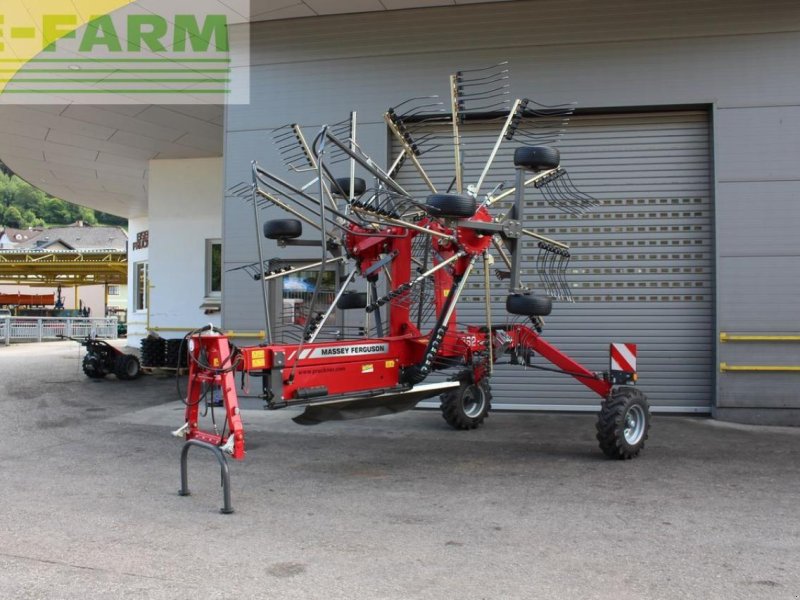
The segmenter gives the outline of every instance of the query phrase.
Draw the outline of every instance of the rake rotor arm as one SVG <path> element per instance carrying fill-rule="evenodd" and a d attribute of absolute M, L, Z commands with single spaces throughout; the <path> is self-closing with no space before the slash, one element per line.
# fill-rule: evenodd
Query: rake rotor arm
<path fill-rule="evenodd" d="M 344 143 L 329 131 L 324 131 L 325 138 L 335 145 L 343 152 L 365 169 L 390 189 L 399 194 L 411 199 L 411 195 L 391 178 L 370 159 L 364 156 L 359 152 L 350 148 L 350 145 Z"/>
<path fill-rule="evenodd" d="M 610 382 L 605 380 L 601 374 L 590 371 L 545 340 L 537 333 L 525 325 L 516 325 L 508 332 L 511 334 L 514 346 L 532 350 L 553 364 L 563 372 L 571 375 L 578 381 L 596 393 L 602 398 L 608 397 L 613 386 Z"/>
<path fill-rule="evenodd" d="M 451 97 L 452 131 L 454 154 L 455 180 L 456 191 L 459 195 L 463 193 L 463 171 L 461 157 L 461 137 L 459 125 L 461 104 L 459 97 L 459 87 L 456 75 L 451 75 L 450 79 Z"/>
<path fill-rule="evenodd" d="M 510 270 L 512 268 L 512 264 L 511 260 L 508 256 L 505 249 L 501 244 L 501 243 L 498 239 L 493 237 L 492 244 L 497 251 L 503 261 Z"/>
<path fill-rule="evenodd" d="M 302 265 L 285 270 L 280 270 L 276 272 L 265 272 L 263 275 L 263 280 L 268 281 L 312 269 L 318 268 L 323 264 L 322 261 L 317 261 L 303 265 Z M 331 258 L 325 261 L 327 264 L 331 264 L 339 262 L 344 262 L 348 259 L 343 256 Z M 258 274 L 254 278 L 259 279 Z"/>
<path fill-rule="evenodd" d="M 272 174 L 258 166 L 254 165 L 253 169 L 256 179 L 274 191 L 282 193 L 281 189 L 274 184 L 276 184 L 292 192 L 306 201 L 313 203 L 316 207 L 320 204 L 319 200 L 311 196 L 301 189 Z M 337 209 L 328 208 L 327 211 L 329 211 L 335 216 L 354 225 L 360 225 L 347 215 Z M 307 210 L 316 213 L 320 211 L 310 209 L 297 199 L 295 197 L 294 201 Z M 335 221 L 327 220 L 326 222 L 337 227 L 343 228 L 343 226 Z"/>
<path fill-rule="evenodd" d="M 303 151 L 309 158 L 309 162 L 313 169 L 318 169 L 318 164 L 315 156 L 307 142 L 307 141 L 299 125 L 294 124 L 292 127 L 295 131 L 298 141 L 302 147 Z M 335 210 L 337 207 L 336 202 L 327 186 L 323 186 L 325 194 L 331 206 Z M 330 183 L 336 184 L 333 176 L 325 166 L 324 172 Z"/>
<path fill-rule="evenodd" d="M 497 139 L 478 181 L 474 186 L 473 193 L 477 196 L 483 183 L 491 168 L 498 152 L 504 140 L 509 139 L 509 135 L 512 131 L 515 121 L 519 122 L 519 113 L 520 109 L 523 104 L 523 100 L 517 99 L 512 106 L 504 125 Z M 528 101 L 524 101 L 526 105 Z"/>
<path fill-rule="evenodd" d="M 364 212 L 382 222 L 388 225 L 410 229 L 444 239 L 457 243 L 457 239 L 452 235 L 418 225 L 401 219 L 397 219 L 390 217 L 377 215 L 368 209 L 354 206 L 353 208 L 354 212 Z"/>
<path fill-rule="evenodd" d="M 408 140 L 399 129 L 389 113 L 385 113 L 384 119 L 391 132 L 400 143 L 404 149 L 405 155 L 413 164 L 426 185 L 433 194 L 438 193 L 436 188 L 417 157 L 417 151 L 410 145 Z M 390 171 L 394 170 L 394 164 Z"/>
<path fill-rule="evenodd" d="M 285 211 L 295 216 L 302 221 L 318 230 L 321 230 L 320 225 L 282 201 L 276 197 L 260 189 L 256 189 L 256 194 L 269 201 Z"/>
<path fill-rule="evenodd" d="M 563 243 L 541 235 L 534 232 L 526 229 L 522 229 L 523 234 L 545 243 L 550 244 L 562 250 L 569 251 L 570 249 L 569 245 Z"/>
<path fill-rule="evenodd" d="M 314 343 L 322 328 L 336 307 L 339 300 L 344 293 L 347 287 L 356 275 L 357 271 L 354 268 L 346 278 L 335 297 L 332 301 L 320 320 L 316 323 L 315 328 L 310 334 L 308 338 L 308 343 Z"/>
<path fill-rule="evenodd" d="M 550 169 L 537 174 L 525 181 L 523 186 L 527 187 L 541 181 L 557 172 L 558 168 L 554 169 Z M 490 206 L 496 202 L 504 199 L 512 195 L 516 192 L 516 186 L 505 190 L 496 196 L 488 197 L 483 206 Z"/>
<path fill-rule="evenodd" d="M 414 279 L 391 291 L 383 297 L 378 299 L 366 308 L 367 312 L 372 312 L 397 297 L 409 291 L 415 286 L 420 284 L 433 274 L 442 269 L 447 267 L 456 261 L 467 255 L 463 252 L 459 252 L 424 272 Z"/>

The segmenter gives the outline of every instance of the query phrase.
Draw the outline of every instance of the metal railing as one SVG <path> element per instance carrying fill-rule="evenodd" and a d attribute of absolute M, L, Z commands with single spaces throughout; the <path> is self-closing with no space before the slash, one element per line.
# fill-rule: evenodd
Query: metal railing
<path fill-rule="evenodd" d="M 58 339 L 62 336 L 79 337 L 91 336 L 100 338 L 117 339 L 117 317 L 97 318 L 63 317 L 0 317 L 0 338 L 7 346 L 13 340 L 43 341 Z"/>
<path fill-rule="evenodd" d="M 800 334 L 794 333 L 763 333 L 743 334 L 720 332 L 720 342 L 800 342 Z M 794 365 L 730 365 L 725 362 L 720 362 L 720 372 L 792 372 L 796 373 L 800 372 L 800 366 Z"/>

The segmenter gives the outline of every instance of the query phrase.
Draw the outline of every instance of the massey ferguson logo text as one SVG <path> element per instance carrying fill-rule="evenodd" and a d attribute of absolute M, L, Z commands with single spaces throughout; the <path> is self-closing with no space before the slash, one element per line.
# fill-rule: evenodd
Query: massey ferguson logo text
<path fill-rule="evenodd" d="M 338 356 L 357 355 L 381 353 L 387 352 L 388 348 L 386 345 L 371 345 L 367 346 L 352 346 L 342 347 L 320 348 L 320 356 Z"/>
<path fill-rule="evenodd" d="M 300 354 L 299 359 L 316 358 L 345 357 L 371 355 L 388 353 L 389 348 L 387 344 L 359 344 L 357 345 L 323 347 L 303 350 Z M 294 358 L 290 354 L 289 359 Z"/>

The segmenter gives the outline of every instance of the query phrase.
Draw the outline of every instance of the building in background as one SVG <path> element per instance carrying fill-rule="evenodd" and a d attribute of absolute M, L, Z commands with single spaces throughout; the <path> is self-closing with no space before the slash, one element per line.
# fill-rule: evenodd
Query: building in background
<path fill-rule="evenodd" d="M 7 228 L 0 230 L 0 253 L 7 262 L 13 259 L 21 260 L 26 256 L 30 257 L 29 270 L 20 262 L 20 270 L 17 275 L 0 280 L 0 294 L 9 297 L 17 294 L 25 296 L 44 295 L 53 298 L 53 303 L 47 308 L 82 309 L 89 317 L 118 316 L 122 322 L 127 318 L 127 284 L 119 282 L 117 278 L 106 272 L 108 261 L 99 258 L 94 274 L 89 267 L 84 278 L 71 277 L 67 275 L 58 276 L 55 272 L 42 273 L 37 263 L 45 264 L 47 254 L 54 257 L 63 256 L 69 261 L 81 260 L 79 255 L 84 254 L 86 258 L 100 256 L 105 252 L 124 255 L 127 250 L 128 235 L 123 228 L 114 226 L 91 226 L 80 221 L 68 226 L 21 229 Z M 45 282 L 35 281 L 41 277 L 45 278 Z"/>
<path fill-rule="evenodd" d="M 252 207 L 222 191 L 249 178 L 250 161 L 257 158 L 267 169 L 285 171 L 269 140 L 272 129 L 290 122 L 306 123 L 310 131 L 359 111 L 359 145 L 384 163 L 396 152 L 381 115 L 389 107 L 411 96 L 447 95 L 446 78 L 453 71 L 510 61 L 513 97 L 526 95 L 547 105 L 576 100 L 580 104 L 559 147 L 575 181 L 604 204 L 581 222 L 552 211 L 532 196 L 532 223 L 545 234 L 566 239 L 575 250 L 570 274 L 577 303 L 557 306 L 548 322 L 548 336 L 577 359 L 602 370 L 610 340 L 638 342 L 641 381 L 657 410 L 713 414 L 720 418 L 763 423 L 800 424 L 800 404 L 794 372 L 720 371 L 730 365 L 800 365 L 800 344 L 764 341 L 730 342 L 723 334 L 796 332 L 800 245 L 794 233 L 800 192 L 800 5 L 786 0 L 729 2 L 568 0 L 376 2 L 345 0 L 334 3 L 253 1 L 251 23 L 233 26 L 234 55 L 237 28 L 250 28 L 249 62 L 234 67 L 250 72 L 251 103 L 237 106 L 0 106 L 0 158 L 19 175 L 52 194 L 130 219 L 129 304 L 133 344 L 150 328 L 179 333 L 209 322 L 244 333 L 264 328 L 258 284 L 234 269 L 256 260 Z M 497 403 L 513 408 L 591 410 L 578 386 L 564 378 L 524 377 L 500 369 L 493 383 Z M 488 127 L 476 120 L 466 125 L 467 145 L 482 147 Z M 476 314 L 478 304 L 468 297 L 464 315 Z M 414 188 L 413 173 L 403 173 L 403 184 Z M 479 158 L 467 153 L 468 170 Z M 268 246 L 268 257 L 285 252 Z"/>

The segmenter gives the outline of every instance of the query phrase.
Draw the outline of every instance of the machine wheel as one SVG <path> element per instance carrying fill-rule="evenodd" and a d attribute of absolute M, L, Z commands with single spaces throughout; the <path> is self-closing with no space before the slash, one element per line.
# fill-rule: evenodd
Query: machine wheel
<path fill-rule="evenodd" d="M 302 223 L 296 219 L 276 219 L 265 222 L 263 228 L 264 236 L 269 239 L 277 240 L 298 238 L 302 233 Z"/>
<path fill-rule="evenodd" d="M 441 408 L 443 417 L 448 424 L 455 429 L 462 430 L 476 429 L 485 419 L 491 407 L 491 389 L 487 379 L 484 379 L 477 384 L 472 382 L 471 374 L 461 378 L 461 387 L 447 392 L 441 395 Z"/>
<path fill-rule="evenodd" d="M 82 368 L 85 375 L 90 378 L 95 379 L 101 379 L 105 377 L 107 373 L 103 369 L 100 357 L 92 353 L 87 353 L 84 357 L 82 363 Z"/>
<path fill-rule="evenodd" d="M 350 197 L 350 180 L 349 176 L 344 178 L 335 178 L 335 185 L 331 185 L 331 192 L 335 195 L 339 195 L 348 198 Z M 364 194 L 367 188 L 365 180 L 361 178 L 354 178 L 353 183 L 353 196 L 358 197 Z"/>
<path fill-rule="evenodd" d="M 367 298 L 366 293 L 360 292 L 347 292 L 342 295 L 337 303 L 337 308 L 341 310 L 358 309 L 365 309 L 367 306 Z"/>
<path fill-rule="evenodd" d="M 631 459 L 638 455 L 643 447 L 648 436 L 650 425 L 650 415 L 649 404 L 645 395 L 637 389 L 632 387 L 618 387 L 612 391 L 610 398 L 603 401 L 596 426 L 597 430 L 597 438 L 601 449 L 609 458 L 622 459 Z"/>
<path fill-rule="evenodd" d="M 560 163 L 560 155 L 559 150 L 548 146 L 528 146 L 517 148 L 514 155 L 514 162 L 515 166 L 521 167 L 532 170 L 541 170 L 557 168 Z"/>
<path fill-rule="evenodd" d="M 454 194 L 434 194 L 427 197 L 427 210 L 430 215 L 434 217 L 457 218 L 469 218 L 473 216 L 477 209 L 476 201 L 473 197 Z"/>
<path fill-rule="evenodd" d="M 552 310 L 552 298 L 545 296 L 538 296 L 518 294 L 513 294 L 507 297 L 506 305 L 506 309 L 510 314 L 526 316 L 546 316 L 550 314 Z"/>
<path fill-rule="evenodd" d="M 114 373 L 119 380 L 132 380 L 137 378 L 141 373 L 140 363 L 137 357 L 127 354 L 123 354 L 115 358 Z"/>

